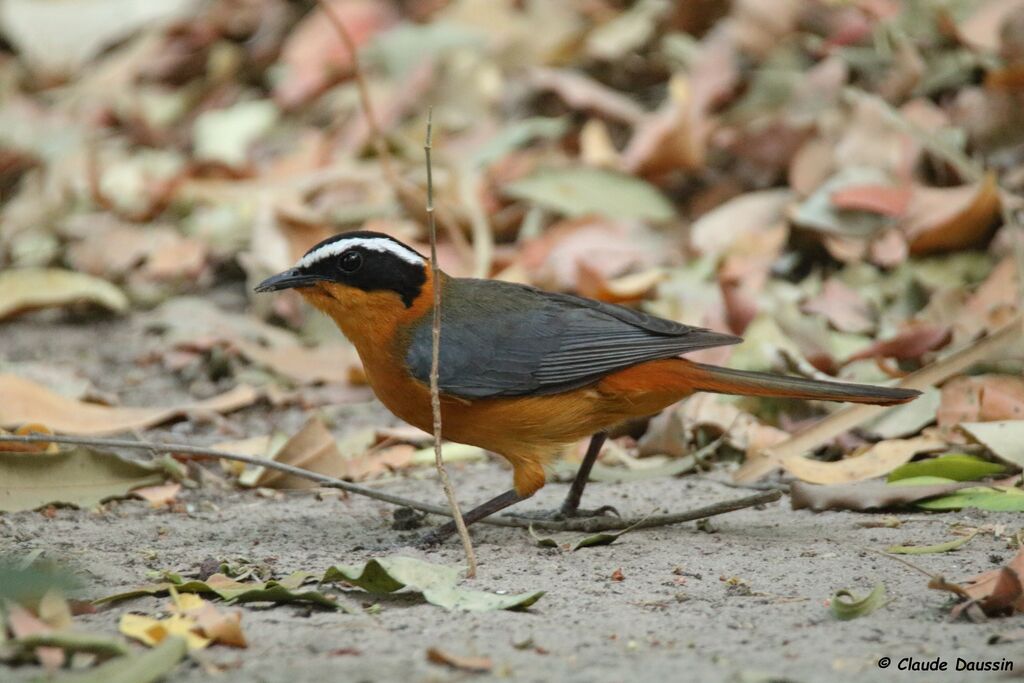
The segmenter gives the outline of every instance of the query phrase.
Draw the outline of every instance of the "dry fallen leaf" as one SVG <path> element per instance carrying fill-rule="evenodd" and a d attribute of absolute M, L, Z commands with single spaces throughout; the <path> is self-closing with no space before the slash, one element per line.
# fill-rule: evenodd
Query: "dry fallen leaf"
<path fill-rule="evenodd" d="M 929 587 L 954 593 L 967 600 L 954 607 L 951 616 L 955 618 L 964 613 L 970 614 L 971 605 L 976 605 L 985 616 L 1003 616 L 1024 611 L 1024 585 L 1021 580 L 1024 575 L 1024 548 L 1020 548 L 1015 556 L 1004 566 L 972 577 L 959 584 L 934 580 L 929 583 Z"/>
<path fill-rule="evenodd" d="M 177 483 L 170 483 L 166 484 L 139 488 L 133 490 L 132 494 L 137 496 L 148 502 L 151 507 L 156 509 L 168 506 L 175 501 L 177 495 L 181 489 L 181 484 Z"/>
<path fill-rule="evenodd" d="M 352 75 L 353 62 L 351 54 L 322 8 L 318 5 L 290 33 L 282 49 L 281 62 L 285 72 L 274 88 L 274 99 L 285 109 L 297 108 L 341 80 Z M 364 47 L 376 35 L 394 24 L 396 18 L 389 4 L 363 0 L 330 0 L 327 5 L 344 26 L 357 49 Z"/>
<path fill-rule="evenodd" d="M 0 426 L 11 427 L 28 423 L 43 423 L 56 433 L 87 435 L 102 435 L 147 428 L 190 413 L 227 413 L 252 404 L 259 398 L 259 392 L 248 385 L 240 385 L 229 391 L 209 399 L 171 407 L 153 408 L 110 407 L 64 398 L 39 385 L 16 376 L 0 374 Z"/>
<path fill-rule="evenodd" d="M 340 478 L 347 474 L 348 462 L 339 451 L 335 439 L 322 420 L 314 416 L 273 455 L 274 461 L 295 466 L 317 473 Z M 286 489 L 301 489 L 314 488 L 318 485 L 310 480 L 268 469 L 257 479 L 257 486 L 262 486 Z"/>
<path fill-rule="evenodd" d="M 117 312 L 124 311 L 128 305 L 127 297 L 114 285 L 104 280 L 80 273 L 56 269 L 25 268 L 21 269 L 5 269 L 0 275 L 0 319 L 38 308 L 62 306 L 83 302 L 89 302 Z"/>
<path fill-rule="evenodd" d="M 940 408 L 937 413 L 937 421 L 940 426 L 954 426 L 963 422 L 984 422 L 1006 420 L 1024 420 L 1024 378 L 1008 375 L 979 375 L 968 377 L 958 377 L 943 385 Z"/>
<path fill-rule="evenodd" d="M 789 473 L 806 482 L 817 484 L 842 484 L 856 482 L 881 476 L 908 462 L 917 454 L 937 451 L 947 447 L 944 440 L 931 436 L 923 436 L 909 439 L 898 439 L 883 441 L 873 445 L 860 454 L 854 454 L 836 462 L 823 462 L 799 456 L 792 456 L 783 460 L 782 465 Z"/>
<path fill-rule="evenodd" d="M 491 671 L 493 667 L 493 661 L 488 657 L 455 655 L 439 648 L 432 647 L 427 650 L 426 656 L 428 661 L 437 664 L 445 665 L 463 671 L 482 673 Z"/>
<path fill-rule="evenodd" d="M 911 198 L 902 227 L 907 237 L 912 255 L 956 250 L 976 246 L 992 233 L 1000 208 L 1000 198 L 995 173 L 989 173 L 978 184 L 951 188 L 936 188 L 916 187 Z"/>

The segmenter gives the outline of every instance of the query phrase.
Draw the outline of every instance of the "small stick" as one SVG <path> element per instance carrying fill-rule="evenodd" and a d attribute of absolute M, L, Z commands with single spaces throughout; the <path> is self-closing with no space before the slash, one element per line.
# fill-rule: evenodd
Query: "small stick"
<path fill-rule="evenodd" d="M 434 442 L 435 466 L 442 483 L 455 523 L 458 534 L 462 542 L 468 565 L 467 578 L 475 578 L 477 566 L 474 549 L 452 485 L 443 461 L 441 440 L 442 422 L 439 388 L 439 362 L 441 319 L 441 275 L 438 263 L 436 225 L 434 217 L 432 166 L 431 160 L 432 142 L 432 108 L 428 108 L 426 134 L 424 147 L 427 181 L 426 213 L 428 221 L 431 255 L 431 264 L 433 299 L 432 338 L 432 356 L 430 376 L 430 387 Z"/>
<path fill-rule="evenodd" d="M 441 516 L 453 516 L 449 508 L 420 502 L 271 460 L 227 452 L 207 447 L 177 444 L 119 439 L 42 434 L 20 435 L 0 435 L 0 443 L 58 443 L 105 448 L 121 448 L 205 456 L 260 466 L 311 480 L 326 488 L 334 488 L 395 505 Z M 574 531 L 595 532 L 621 529 L 643 521 L 642 528 L 665 526 L 713 516 L 778 500 L 782 495 L 780 491 L 772 490 L 707 506 L 686 512 L 640 518 L 601 517 L 556 521 L 494 516 L 482 519 L 479 523 L 505 527 L 544 529 L 548 531 Z"/>

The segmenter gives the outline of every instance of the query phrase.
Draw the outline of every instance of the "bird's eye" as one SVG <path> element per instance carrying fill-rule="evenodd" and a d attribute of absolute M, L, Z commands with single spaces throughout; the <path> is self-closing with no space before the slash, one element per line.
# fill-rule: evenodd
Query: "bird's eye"
<path fill-rule="evenodd" d="M 353 273 L 359 269 L 363 262 L 363 257 L 361 253 L 354 251 L 348 251 L 341 255 L 339 263 L 339 269 L 346 273 Z"/>

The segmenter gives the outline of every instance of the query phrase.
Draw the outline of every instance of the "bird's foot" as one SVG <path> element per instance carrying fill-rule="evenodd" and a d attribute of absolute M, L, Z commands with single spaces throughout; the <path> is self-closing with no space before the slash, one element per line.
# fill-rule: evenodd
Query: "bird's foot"
<path fill-rule="evenodd" d="M 506 515 L 520 519 L 544 521 L 563 521 L 569 519 L 575 519 L 608 516 L 622 517 L 615 507 L 607 505 L 594 509 L 576 508 L 572 509 L 564 507 L 556 509 L 527 512 L 511 512 Z"/>

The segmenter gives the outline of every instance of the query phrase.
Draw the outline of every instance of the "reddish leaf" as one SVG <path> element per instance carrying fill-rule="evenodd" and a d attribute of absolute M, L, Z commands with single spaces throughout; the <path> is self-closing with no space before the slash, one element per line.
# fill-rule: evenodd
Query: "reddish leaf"
<path fill-rule="evenodd" d="M 912 192 L 910 186 L 861 185 L 841 188 L 830 195 L 831 202 L 837 208 L 843 210 L 855 210 L 866 211 L 895 217 L 902 216 L 906 211 L 911 200 Z"/>
<path fill-rule="evenodd" d="M 901 332 L 891 339 L 878 341 L 867 348 L 852 355 L 846 360 L 846 364 L 859 360 L 871 358 L 891 358 L 903 360 L 917 359 L 927 352 L 941 347 L 948 343 L 950 336 L 950 331 L 948 327 L 926 323 L 913 323 Z"/>

